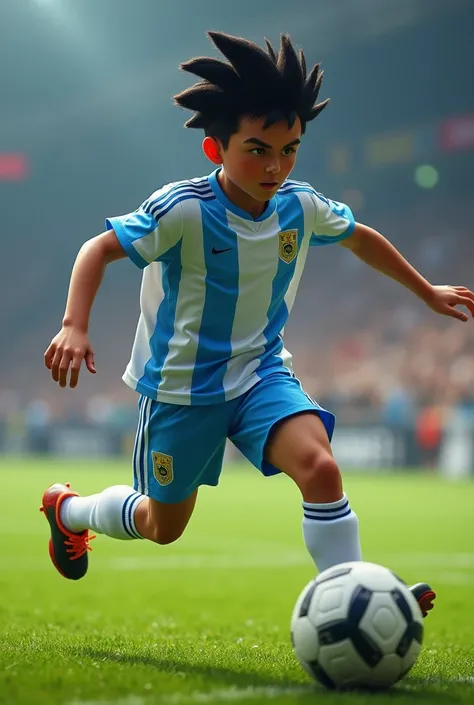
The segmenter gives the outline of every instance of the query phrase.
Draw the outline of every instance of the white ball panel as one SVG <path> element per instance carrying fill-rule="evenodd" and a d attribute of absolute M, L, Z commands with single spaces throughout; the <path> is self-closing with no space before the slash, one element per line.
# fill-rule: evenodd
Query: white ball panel
<path fill-rule="evenodd" d="M 387 655 L 386 654 L 376 667 L 371 669 L 367 680 L 364 684 L 373 688 L 387 688 L 391 686 L 399 680 L 402 670 L 402 660 L 394 653 Z"/>
<path fill-rule="evenodd" d="M 354 575 L 354 579 L 357 583 L 374 591 L 390 591 L 396 587 L 404 587 L 397 579 L 389 569 L 379 565 L 367 562 L 361 562 L 355 566 L 353 571 Z"/>
<path fill-rule="evenodd" d="M 375 641 L 385 654 L 393 653 L 406 629 L 407 625 L 406 621 L 389 593 L 385 592 L 377 592 L 372 595 L 368 606 L 358 626 Z"/>
<path fill-rule="evenodd" d="M 302 617 L 292 622 L 292 629 L 295 652 L 300 663 L 303 661 L 309 662 L 317 659 L 319 652 L 319 641 L 317 633 L 313 625 L 307 617 Z"/>
<path fill-rule="evenodd" d="M 338 687 L 347 687 L 359 684 L 362 680 L 370 677 L 370 669 L 358 654 L 349 640 L 345 640 L 335 644 L 322 647 L 319 658 L 319 662 L 329 677 L 336 683 Z"/>
<path fill-rule="evenodd" d="M 316 589 L 312 599 L 308 615 L 315 626 L 319 626 L 328 622 L 335 620 L 346 619 L 352 594 L 357 586 L 352 577 L 351 573 L 335 578 L 326 582 L 322 582 Z"/>
<path fill-rule="evenodd" d="M 341 584 L 333 585 L 331 582 L 326 585 L 322 585 L 317 589 L 320 593 L 317 598 L 318 608 L 321 613 L 330 615 L 330 613 L 341 608 L 344 603 L 344 596 L 345 586 Z"/>

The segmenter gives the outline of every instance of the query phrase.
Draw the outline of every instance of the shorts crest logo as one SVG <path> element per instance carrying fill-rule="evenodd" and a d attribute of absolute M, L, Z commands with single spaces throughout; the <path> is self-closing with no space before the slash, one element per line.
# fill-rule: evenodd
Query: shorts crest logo
<path fill-rule="evenodd" d="M 174 479 L 173 468 L 173 457 L 164 453 L 152 451 L 153 471 L 154 476 L 161 486 L 165 486 L 171 483 Z"/>
<path fill-rule="evenodd" d="M 293 261 L 297 254 L 298 247 L 297 242 L 297 229 L 292 230 L 279 232 L 279 257 L 285 262 L 289 264 Z"/>

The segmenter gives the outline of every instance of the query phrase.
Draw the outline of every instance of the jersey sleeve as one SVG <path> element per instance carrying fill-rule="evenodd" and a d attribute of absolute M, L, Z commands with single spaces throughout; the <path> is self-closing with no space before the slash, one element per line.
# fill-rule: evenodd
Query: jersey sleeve
<path fill-rule="evenodd" d="M 315 217 L 310 245 L 315 246 L 325 245 L 339 242 L 345 239 L 351 235 L 354 229 L 355 225 L 354 217 L 349 207 L 343 203 L 329 199 L 314 190 L 313 195 L 315 203 Z"/>
<path fill-rule="evenodd" d="M 171 248 L 181 239 L 183 228 L 183 222 L 182 211 L 180 202 L 168 193 L 166 189 L 161 189 L 155 193 L 148 199 L 134 212 L 125 215 L 106 218 L 106 229 L 113 229 L 122 247 L 129 257 L 138 267 L 143 269 L 152 262 L 164 259 Z"/>

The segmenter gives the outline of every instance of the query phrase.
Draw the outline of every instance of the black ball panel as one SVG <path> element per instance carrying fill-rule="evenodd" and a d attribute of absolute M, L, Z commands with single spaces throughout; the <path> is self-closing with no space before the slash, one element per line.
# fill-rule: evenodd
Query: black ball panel
<path fill-rule="evenodd" d="M 309 589 L 308 589 L 300 607 L 299 617 L 307 617 L 309 609 L 313 596 L 315 590 L 317 586 L 316 580 L 314 581 Z"/>
<path fill-rule="evenodd" d="M 392 598 L 394 602 L 397 606 L 405 618 L 407 624 L 413 623 L 413 616 L 409 605 L 406 599 L 403 595 L 401 591 L 397 589 L 393 589 L 391 592 Z"/>
<path fill-rule="evenodd" d="M 330 575 L 324 577 L 324 573 L 316 578 L 316 582 L 318 585 L 333 579 L 340 577 L 349 573 L 352 571 L 352 567 L 343 567 L 345 568 L 340 568 L 332 570 Z"/>
<path fill-rule="evenodd" d="M 405 657 L 413 641 L 417 641 L 421 646 L 423 635 L 423 629 L 422 625 L 418 623 L 413 621 L 407 627 L 397 647 L 396 652 L 401 658 Z"/>
<path fill-rule="evenodd" d="M 331 679 L 322 667 L 317 661 L 313 661 L 308 663 L 307 665 L 312 674 L 314 678 L 318 681 L 324 686 L 329 689 L 335 689 L 336 687 L 335 683 Z"/>

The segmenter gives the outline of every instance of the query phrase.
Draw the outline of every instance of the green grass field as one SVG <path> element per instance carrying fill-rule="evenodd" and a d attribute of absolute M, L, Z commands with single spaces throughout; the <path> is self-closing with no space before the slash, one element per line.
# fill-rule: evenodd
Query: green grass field
<path fill-rule="evenodd" d="M 387 694 L 328 693 L 311 683 L 294 658 L 289 639 L 289 620 L 296 597 L 314 572 L 302 542 L 299 493 L 284 476 L 266 480 L 248 469 L 227 468 L 218 489 L 204 488 L 185 536 L 174 545 L 162 547 L 138 541 L 122 542 L 99 536 L 93 543 L 88 576 L 75 584 L 60 577 L 50 563 L 47 551 L 48 525 L 38 510 L 43 489 L 53 481 L 70 481 L 80 493 L 92 493 L 109 485 L 130 482 L 128 463 L 116 461 L 106 464 L 4 459 L 0 464 L 2 494 L 0 568 L 0 702 L 9 704 L 120 705 L 234 703 L 353 703 L 425 703 L 430 705 L 474 702 L 474 482 L 454 484 L 431 475 L 346 475 L 346 490 L 360 518 L 365 559 L 387 565 L 409 582 L 428 581 L 438 590 L 437 608 L 425 621 L 425 642 L 420 658 L 409 676 Z"/>

